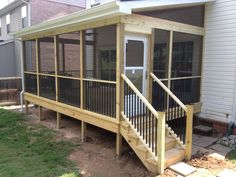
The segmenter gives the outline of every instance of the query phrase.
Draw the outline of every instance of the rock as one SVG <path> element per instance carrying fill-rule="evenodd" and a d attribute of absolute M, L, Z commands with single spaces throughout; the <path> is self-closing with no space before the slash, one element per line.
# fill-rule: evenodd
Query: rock
<path fill-rule="evenodd" d="M 228 138 L 232 140 L 236 139 L 236 135 L 230 135 Z"/>
<path fill-rule="evenodd" d="M 216 176 L 218 177 L 235 177 L 236 176 L 236 172 L 232 170 L 226 169 L 225 169 Z"/>
<path fill-rule="evenodd" d="M 187 176 L 187 175 L 191 174 L 197 170 L 196 168 L 189 165 L 183 162 L 180 162 L 176 164 L 170 166 L 169 168 L 175 172 L 183 176 Z"/>
<path fill-rule="evenodd" d="M 217 160 L 225 160 L 225 156 L 221 155 L 217 153 L 213 153 L 209 155 L 208 156 L 213 158 Z"/>

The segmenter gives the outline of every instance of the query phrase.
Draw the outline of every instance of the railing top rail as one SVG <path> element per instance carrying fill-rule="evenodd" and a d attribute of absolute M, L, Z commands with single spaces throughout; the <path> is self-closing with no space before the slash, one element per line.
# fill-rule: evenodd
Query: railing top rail
<path fill-rule="evenodd" d="M 160 79 L 159 79 L 152 73 L 150 73 L 151 76 L 154 80 L 155 81 L 166 91 L 169 96 L 173 98 L 180 107 L 186 112 L 187 112 L 187 108 L 174 94 L 162 83 Z"/>
<path fill-rule="evenodd" d="M 3 80 L 14 80 L 21 79 L 21 77 L 0 77 L 1 82 Z"/>
<path fill-rule="evenodd" d="M 153 115 L 154 113 L 154 115 L 158 120 L 158 113 L 148 101 L 140 92 L 128 78 L 129 77 L 126 77 L 123 73 L 121 76 L 123 79 L 130 87 L 135 93 L 139 98 L 152 113 Z"/>

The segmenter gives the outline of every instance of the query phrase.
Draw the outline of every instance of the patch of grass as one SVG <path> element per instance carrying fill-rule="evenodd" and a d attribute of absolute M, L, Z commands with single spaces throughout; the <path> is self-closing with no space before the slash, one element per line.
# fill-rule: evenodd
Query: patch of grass
<path fill-rule="evenodd" d="M 55 141 L 53 137 L 54 137 L 55 132 L 46 128 L 42 126 L 30 126 L 25 123 L 26 117 L 22 115 L 8 111 L 0 109 L 0 176 L 9 177 L 58 177 L 63 175 L 63 174 L 72 176 L 73 177 L 77 177 L 80 175 L 75 171 L 78 171 L 75 166 L 73 162 L 67 159 L 68 155 L 72 152 L 75 146 L 72 142 L 68 141 Z"/>
<path fill-rule="evenodd" d="M 228 158 L 231 162 L 236 164 L 236 149 L 233 149 L 232 151 L 227 154 L 227 160 Z"/>

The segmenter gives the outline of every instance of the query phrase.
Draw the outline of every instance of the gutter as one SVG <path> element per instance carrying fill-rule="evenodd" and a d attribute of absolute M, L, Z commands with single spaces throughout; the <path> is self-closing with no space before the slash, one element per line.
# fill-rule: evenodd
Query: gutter
<path fill-rule="evenodd" d="M 23 50 L 22 41 L 20 41 L 21 55 L 21 67 L 22 83 L 22 92 L 21 90 L 20 95 L 21 109 L 18 111 L 22 112 L 23 110 L 23 95 L 25 91 L 24 84 L 24 71 L 23 56 Z M 24 0 L 20 0 L 23 2 L 26 4 L 27 4 L 27 11 L 28 17 L 27 15 L 28 21 L 28 27 L 32 26 L 31 25 L 31 8 L 30 3 Z"/>

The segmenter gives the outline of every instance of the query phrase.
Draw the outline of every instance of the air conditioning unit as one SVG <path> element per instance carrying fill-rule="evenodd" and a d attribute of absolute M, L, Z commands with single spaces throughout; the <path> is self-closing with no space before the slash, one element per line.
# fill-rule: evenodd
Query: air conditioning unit
<path fill-rule="evenodd" d="M 97 6 L 111 2 L 116 1 L 120 1 L 118 0 L 91 0 L 91 7 Z"/>

